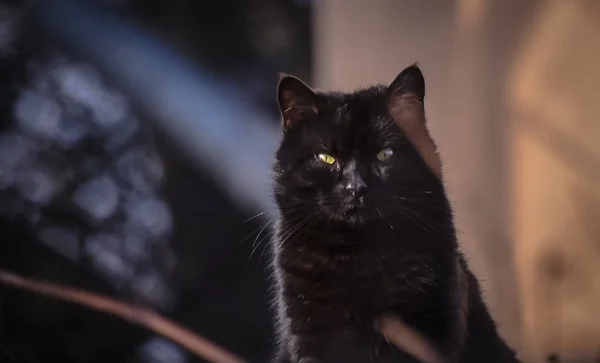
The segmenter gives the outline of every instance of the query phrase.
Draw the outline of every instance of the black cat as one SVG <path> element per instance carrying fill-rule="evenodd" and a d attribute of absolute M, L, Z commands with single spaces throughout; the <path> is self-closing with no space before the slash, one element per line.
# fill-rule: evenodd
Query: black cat
<path fill-rule="evenodd" d="M 517 362 L 514 353 L 500 337 L 480 294 L 477 280 L 470 272 L 458 248 L 451 209 L 442 183 L 400 127 L 398 118 L 423 117 L 424 77 L 415 64 L 402 71 L 389 87 L 376 86 L 350 93 L 316 93 L 295 77 L 283 76 L 278 87 L 278 99 L 283 121 L 283 139 L 276 155 L 274 191 L 280 214 L 273 243 L 273 270 L 276 282 L 279 346 L 275 362 L 313 362 L 326 363 L 377 362 L 418 362 L 385 338 L 375 322 L 387 313 L 396 316 L 426 337 L 447 362 Z"/>

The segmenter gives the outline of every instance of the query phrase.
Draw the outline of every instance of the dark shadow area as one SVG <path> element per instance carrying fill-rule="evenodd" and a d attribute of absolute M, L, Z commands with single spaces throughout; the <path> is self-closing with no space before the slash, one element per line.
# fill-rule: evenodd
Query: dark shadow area
<path fill-rule="evenodd" d="M 209 176 L 212 171 L 195 167 L 152 128 L 144 115 L 130 105 L 122 129 L 107 128 L 97 120 L 111 122 L 111 113 L 121 105 L 117 90 L 109 78 L 94 73 L 93 65 L 83 65 L 69 54 L 48 46 L 43 38 L 31 31 L 26 12 L 17 1 L 0 1 L 0 24 L 16 18 L 9 45 L 13 50 L 0 58 L 0 138 L 10 136 L 4 144 L 0 141 L 0 178 L 20 161 L 4 158 L 13 138 L 20 132 L 37 147 L 26 152 L 32 154 L 31 175 L 51 164 L 50 176 L 69 181 L 48 200 L 38 198 L 45 184 L 33 184 L 30 198 L 23 197 L 24 190 L 17 178 L 0 187 L 0 268 L 26 276 L 92 291 L 150 307 L 251 362 L 265 362 L 271 351 L 272 337 L 264 240 L 256 235 L 266 221 L 252 218 L 253 212 L 240 210 Z M 239 91 L 277 122 L 274 88 L 281 70 L 308 78 L 311 72 L 310 7 L 302 1 L 184 1 L 105 1 L 115 11 L 161 35 L 193 61 L 201 64 L 212 74 L 239 87 Z M 0 285 L 0 362 L 145 362 L 160 363 L 201 362 L 198 358 L 157 338 L 153 333 L 119 319 L 69 303 Z M 83 139 L 73 143 L 77 122 L 64 127 L 60 146 L 39 141 L 50 137 L 37 127 L 47 118 L 27 111 L 38 107 L 52 110 L 58 103 L 62 120 L 75 118 L 80 122 L 96 122 Z M 113 197 L 107 190 L 118 194 L 116 211 L 99 202 L 85 212 L 76 194 L 88 181 L 107 176 L 114 182 L 99 183 L 109 189 L 99 191 L 103 204 Z M 66 85 L 85 91 L 90 79 L 100 80 L 90 99 L 70 97 Z M 129 124 L 134 135 L 112 150 L 113 135 L 125 135 Z M 132 149 L 140 151 L 127 167 L 119 165 Z M 93 94 L 109 95 L 103 107 L 93 104 Z M 60 231 L 46 242 L 39 239 L 46 230 Z M 31 119 L 35 120 L 31 129 L 21 127 Z M 152 229 L 164 222 L 165 232 Z M 64 239 L 74 238 L 72 244 L 63 244 Z M 143 234 L 131 230 L 144 227 Z M 109 275 L 105 266 L 114 267 Z M 99 218 L 95 213 L 111 215 Z"/>

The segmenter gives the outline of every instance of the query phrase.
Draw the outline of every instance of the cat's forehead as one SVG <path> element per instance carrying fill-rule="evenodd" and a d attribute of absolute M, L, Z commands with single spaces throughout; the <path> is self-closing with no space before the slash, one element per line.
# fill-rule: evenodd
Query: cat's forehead
<path fill-rule="evenodd" d="M 325 110 L 330 116 L 332 121 L 341 125 L 347 125 L 349 120 L 359 126 L 368 124 L 369 121 L 383 117 L 386 113 L 386 98 L 383 89 L 376 87 L 372 88 L 366 89 L 350 93 L 344 93 L 330 94 L 325 96 Z"/>
<path fill-rule="evenodd" d="M 369 137 L 376 138 L 385 136 L 386 131 L 391 131 L 390 126 L 393 122 L 387 111 L 387 103 L 383 91 L 377 88 L 375 88 L 344 94 L 331 94 L 325 97 L 325 101 L 321 110 L 323 116 L 321 120 L 326 126 L 321 130 L 327 133 L 329 137 L 336 139 L 355 139 L 361 137 Z"/>

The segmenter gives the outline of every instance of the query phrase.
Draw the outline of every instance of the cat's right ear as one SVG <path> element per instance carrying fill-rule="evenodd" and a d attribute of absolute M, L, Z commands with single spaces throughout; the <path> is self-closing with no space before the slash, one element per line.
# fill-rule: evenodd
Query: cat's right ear
<path fill-rule="evenodd" d="M 424 106 L 425 88 L 425 82 L 424 77 L 419 67 L 415 63 L 405 69 L 399 74 L 388 88 L 388 105 L 389 113 L 397 124 L 403 131 L 408 139 L 420 154 L 425 162 L 438 178 L 442 177 L 441 159 L 437 151 L 437 147 L 430 134 L 426 123 Z"/>
<path fill-rule="evenodd" d="M 406 118 L 417 118 L 424 123 L 425 122 L 424 115 L 425 81 L 421 70 L 415 63 L 402 71 L 394 80 L 388 88 L 388 107 L 391 114 L 396 120 Z"/>
<path fill-rule="evenodd" d="M 316 94 L 306 84 L 296 77 L 288 75 L 281 75 L 277 90 L 278 102 L 282 118 L 282 126 L 285 131 L 296 123 L 309 118 L 314 117 L 318 114 L 318 110 L 316 100 Z"/>

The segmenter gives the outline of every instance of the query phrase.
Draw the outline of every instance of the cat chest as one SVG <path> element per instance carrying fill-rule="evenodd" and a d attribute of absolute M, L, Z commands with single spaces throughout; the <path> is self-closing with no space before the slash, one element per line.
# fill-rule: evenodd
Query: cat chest
<path fill-rule="evenodd" d="M 387 309 L 397 307 L 405 302 L 413 299 L 424 291 L 431 280 L 430 270 L 418 259 L 396 256 L 358 256 L 350 254 L 322 254 L 306 252 L 302 252 L 284 260 L 282 267 L 285 272 L 285 291 L 290 303 L 330 312 L 332 307 L 345 308 L 345 315 L 363 312 L 373 313 L 382 312 Z"/>

